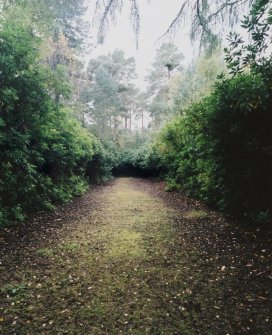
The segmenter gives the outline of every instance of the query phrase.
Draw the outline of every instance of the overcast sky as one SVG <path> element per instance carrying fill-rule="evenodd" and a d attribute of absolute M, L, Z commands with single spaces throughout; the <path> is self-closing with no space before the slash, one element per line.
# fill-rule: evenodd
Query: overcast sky
<path fill-rule="evenodd" d="M 120 49 L 125 51 L 127 57 L 131 56 L 135 57 L 137 66 L 138 79 L 137 83 L 139 87 L 145 88 L 144 78 L 154 59 L 156 50 L 163 41 L 168 42 L 170 41 L 159 39 L 166 31 L 172 21 L 176 17 L 181 5 L 181 0 L 138 0 L 140 7 L 141 29 L 139 39 L 139 46 L 137 50 L 136 46 L 135 35 L 129 17 L 129 8 L 125 6 L 131 2 L 127 0 L 123 0 L 124 6 L 122 13 L 117 18 L 116 23 L 111 25 L 103 45 L 98 45 L 85 59 L 94 58 L 101 54 L 105 54 L 112 52 L 116 49 Z M 173 41 L 185 57 L 184 65 L 188 64 L 198 53 L 198 45 L 192 45 L 189 36 L 189 28 L 180 27 L 179 31 L 176 35 Z M 92 22 L 95 4 L 95 0 L 89 0 L 91 3 L 85 17 L 88 22 Z M 97 30 L 93 26 L 89 34 L 96 40 Z M 235 30 L 244 33 L 237 25 Z"/>
<path fill-rule="evenodd" d="M 103 45 L 99 45 L 95 50 L 93 50 L 89 57 L 93 58 L 99 55 L 114 51 L 115 48 L 124 50 L 127 56 L 132 56 L 136 58 L 138 77 L 139 75 L 138 85 L 144 86 L 144 77 L 154 58 L 156 49 L 159 47 L 162 41 L 158 38 L 163 35 L 180 8 L 180 0 L 173 0 L 169 1 L 161 0 L 154 0 L 149 2 L 146 0 L 139 0 L 141 15 L 141 29 L 139 39 L 139 45 L 138 49 L 136 48 L 135 35 L 132 29 L 131 23 L 129 19 L 129 13 L 128 8 L 125 8 L 117 20 L 116 24 L 111 25 Z M 180 33 L 176 35 L 174 42 L 186 58 L 185 62 L 192 59 L 192 49 L 188 34 L 181 31 Z M 92 19 L 93 13 L 93 8 L 94 4 L 92 4 L 86 16 L 88 21 Z M 92 36 L 96 34 L 95 30 L 92 28 L 91 32 Z"/>

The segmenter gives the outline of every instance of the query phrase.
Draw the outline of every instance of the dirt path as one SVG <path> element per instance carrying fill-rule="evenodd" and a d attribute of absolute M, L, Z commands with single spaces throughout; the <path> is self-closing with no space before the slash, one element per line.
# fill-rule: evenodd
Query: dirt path
<path fill-rule="evenodd" d="M 1 262 L 0 335 L 73 334 L 91 335 L 116 334 L 132 334 L 229 335 L 234 334 L 271 335 L 271 272 L 270 235 L 263 238 L 260 231 L 248 232 L 235 228 L 223 218 L 215 213 L 210 213 L 197 204 L 179 195 L 164 194 L 159 183 L 127 178 L 118 178 L 111 184 L 95 189 L 72 205 L 63 207 L 56 215 L 34 219 L 31 230 L 4 231 L 2 236 L 3 258 Z"/>

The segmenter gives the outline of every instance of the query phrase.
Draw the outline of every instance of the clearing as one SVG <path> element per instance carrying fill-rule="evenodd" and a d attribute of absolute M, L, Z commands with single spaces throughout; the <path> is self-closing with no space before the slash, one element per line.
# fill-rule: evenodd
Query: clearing
<path fill-rule="evenodd" d="M 272 335 L 271 318 L 272 313 L 271 294 L 271 231 L 264 231 L 260 228 L 250 229 L 236 226 L 218 213 L 212 212 L 200 204 L 178 193 L 165 193 L 162 182 L 132 178 L 118 178 L 106 185 L 93 188 L 84 197 L 76 199 L 73 203 L 61 207 L 53 214 L 40 213 L 30 223 L 14 228 L 7 228 L 0 231 L 1 260 L 0 265 L 0 335 L 79 334 L 85 335 L 128 334 L 232 335 L 237 334 Z"/>

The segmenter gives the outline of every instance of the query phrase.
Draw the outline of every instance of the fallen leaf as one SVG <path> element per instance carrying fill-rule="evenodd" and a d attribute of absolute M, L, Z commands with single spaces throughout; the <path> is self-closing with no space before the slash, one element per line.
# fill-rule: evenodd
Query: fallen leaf
<path fill-rule="evenodd" d="M 263 300 L 267 300 L 267 298 L 265 297 L 259 296 L 258 299 Z"/>

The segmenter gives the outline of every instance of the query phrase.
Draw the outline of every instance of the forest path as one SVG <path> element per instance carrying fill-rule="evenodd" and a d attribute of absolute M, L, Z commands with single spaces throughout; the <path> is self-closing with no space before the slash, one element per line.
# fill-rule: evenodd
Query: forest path
<path fill-rule="evenodd" d="M 5 243 L 1 282 L 0 334 L 6 335 L 11 334 L 29 335 L 44 334 L 52 335 L 63 334 L 101 335 L 106 334 L 180 334 L 184 335 L 205 334 L 269 334 L 270 312 L 271 305 L 268 301 L 268 288 L 259 279 L 269 271 L 269 260 L 263 242 L 251 251 L 238 231 L 232 232 L 232 228 L 222 217 L 203 209 L 200 205 L 180 195 L 168 195 L 163 193 L 161 183 L 132 178 L 118 178 L 108 185 L 91 190 L 85 197 L 46 220 L 35 221 L 38 229 L 25 235 L 18 231 L 14 242 Z M 251 281 L 252 270 L 258 277 L 258 287 Z M 261 265 L 255 263 L 253 251 L 258 258 L 262 256 Z M 249 242 L 253 235 L 257 238 L 255 233 L 249 233 Z M 241 240 L 237 242 L 238 235 Z"/>

